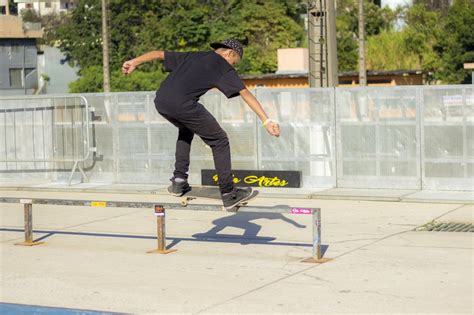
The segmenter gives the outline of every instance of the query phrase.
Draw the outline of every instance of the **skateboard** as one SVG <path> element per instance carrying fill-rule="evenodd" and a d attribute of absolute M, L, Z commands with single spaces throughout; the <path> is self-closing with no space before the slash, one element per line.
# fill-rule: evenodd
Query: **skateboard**
<path fill-rule="evenodd" d="M 211 186 L 192 186 L 190 191 L 177 198 L 181 198 L 181 202 L 180 202 L 182 206 L 187 206 L 190 201 L 197 199 L 208 199 L 217 200 L 221 201 L 222 200 L 219 188 Z M 246 205 L 249 200 L 247 200 L 238 205 L 232 209 L 227 209 L 224 207 L 221 208 L 225 211 L 237 211 L 240 206 Z M 253 190 L 250 199 L 252 199 L 257 196 L 259 192 L 257 190 Z M 167 191 L 172 195 L 172 186 L 168 186 Z"/>

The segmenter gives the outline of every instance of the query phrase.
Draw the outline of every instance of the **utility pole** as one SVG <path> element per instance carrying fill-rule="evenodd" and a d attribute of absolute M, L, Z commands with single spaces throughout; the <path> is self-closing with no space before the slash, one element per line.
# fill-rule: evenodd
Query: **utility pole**
<path fill-rule="evenodd" d="M 107 5 L 106 0 L 102 0 L 102 31 L 103 53 L 103 88 L 105 93 L 110 93 L 110 80 L 109 57 L 109 49 L 107 19 Z"/>
<path fill-rule="evenodd" d="M 307 14 L 308 18 L 308 41 L 309 63 L 309 83 L 310 87 L 332 87 L 338 85 L 337 64 L 336 29 L 335 0 L 308 0 L 307 4 L 308 8 Z"/>
<path fill-rule="evenodd" d="M 10 15 L 9 2 L 9 0 L 6 0 L 6 6 L 5 11 L 6 9 L 6 15 Z"/>
<path fill-rule="evenodd" d="M 366 64 L 365 61 L 365 23 L 364 0 L 358 0 L 359 2 L 358 26 L 359 36 L 359 86 L 367 86 Z"/>

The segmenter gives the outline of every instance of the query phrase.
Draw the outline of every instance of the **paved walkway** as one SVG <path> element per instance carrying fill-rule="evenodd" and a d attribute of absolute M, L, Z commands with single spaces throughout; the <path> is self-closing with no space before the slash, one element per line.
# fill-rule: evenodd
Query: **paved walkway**
<path fill-rule="evenodd" d="M 416 227 L 435 220 L 472 222 L 474 206 L 466 203 L 407 202 L 261 197 L 253 204 L 270 206 L 280 204 L 322 208 L 323 244 L 327 246 L 325 256 L 335 259 L 319 266 L 300 262 L 311 255 L 310 217 L 306 216 L 180 211 L 169 211 L 167 215 L 168 243 L 179 252 L 167 255 L 152 255 L 145 252 L 156 247 L 154 215 L 147 209 L 67 207 L 34 205 L 34 237 L 47 243 L 33 247 L 19 247 L 12 244 L 23 239 L 23 213 L 21 205 L 0 204 L 0 245 L 1 269 L 0 302 L 114 312 L 137 313 L 314 313 L 319 314 L 350 313 L 412 313 L 473 314 L 473 233 L 415 232 Z M 172 197 L 159 194 L 113 194 L 85 192 L 9 190 L 0 190 L 2 196 L 113 200 L 170 201 Z"/>

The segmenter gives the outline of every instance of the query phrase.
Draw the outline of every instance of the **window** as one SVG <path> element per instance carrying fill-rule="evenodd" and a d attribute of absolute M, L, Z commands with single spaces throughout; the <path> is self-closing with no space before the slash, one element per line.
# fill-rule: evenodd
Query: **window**
<path fill-rule="evenodd" d="M 45 8 L 51 8 L 52 6 L 51 2 L 46 2 L 45 4 Z"/>
<path fill-rule="evenodd" d="M 26 9 L 33 9 L 33 4 L 31 3 L 26 3 L 25 6 Z"/>
<path fill-rule="evenodd" d="M 23 47 L 21 46 L 17 43 L 12 43 L 11 46 L 11 51 L 12 53 L 19 54 L 19 53 L 23 51 L 22 50 Z"/>
<path fill-rule="evenodd" d="M 35 68 L 25 68 L 25 77 L 29 76 L 28 75 L 34 71 L 35 71 Z"/>
<path fill-rule="evenodd" d="M 31 73 L 35 71 L 35 68 L 25 68 L 25 72 L 24 73 L 26 75 L 23 75 L 23 71 L 21 68 L 11 68 L 13 69 L 9 69 L 10 81 L 10 87 L 15 88 L 20 88 L 24 87 L 24 77 L 26 77 Z"/>
<path fill-rule="evenodd" d="M 9 70 L 10 80 L 10 86 L 14 88 L 19 88 L 23 87 L 22 73 L 22 69 L 11 69 Z"/>

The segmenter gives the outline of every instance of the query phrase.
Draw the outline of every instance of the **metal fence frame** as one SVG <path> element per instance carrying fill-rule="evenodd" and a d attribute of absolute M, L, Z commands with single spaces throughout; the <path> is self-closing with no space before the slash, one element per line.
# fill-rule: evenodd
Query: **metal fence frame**
<path fill-rule="evenodd" d="M 303 170 L 303 188 L 360 188 L 460 190 L 474 191 L 474 87 L 467 85 L 450 85 L 446 86 L 417 86 L 285 89 L 273 89 L 257 88 L 254 93 L 272 117 L 281 116 L 282 136 L 278 140 L 268 137 L 255 116 L 239 98 L 228 100 L 219 92 L 209 92 L 200 100 L 216 117 L 230 135 L 234 169 L 271 169 Z M 121 92 L 106 94 L 102 93 L 84 94 L 79 96 L 63 95 L 54 97 L 77 97 L 84 98 L 94 117 L 88 124 L 99 135 L 92 137 L 93 146 L 104 152 L 102 162 L 86 174 L 95 181 L 109 183 L 142 183 L 165 184 L 170 175 L 173 161 L 174 139 L 175 128 L 156 112 L 153 102 L 154 92 Z M 344 155 L 342 127 L 351 124 L 361 127 L 371 126 L 374 131 L 369 143 L 372 156 L 365 154 L 367 164 L 377 169 L 377 173 L 358 172 L 344 173 L 344 162 L 358 156 Z M 359 118 L 344 121 L 344 102 L 339 96 L 344 93 L 360 96 L 369 95 L 383 106 L 387 104 L 402 112 L 408 110 L 410 114 L 397 119 Z M 191 180 L 193 184 L 199 183 L 201 168 L 213 168 L 210 150 L 197 139 L 192 146 Z M 297 112 L 283 114 L 285 103 L 289 102 L 310 115 L 312 120 L 291 117 Z M 425 142 L 436 136 L 442 138 L 436 151 L 449 150 L 449 145 L 455 145 L 455 150 L 446 155 L 428 153 L 434 150 Z M 403 145 L 412 140 L 410 152 L 400 156 L 392 154 L 394 141 Z M 406 162 L 407 172 L 380 173 L 380 164 L 384 163 L 386 170 L 392 163 L 396 166 Z M 356 151 L 363 153 L 368 144 L 355 143 Z M 310 148 L 316 134 L 319 142 L 317 151 Z M 287 149 L 296 152 L 284 152 L 272 149 L 288 144 Z M 385 135 L 390 135 L 392 143 L 383 144 Z M 441 170 L 442 176 L 436 177 L 438 165 L 447 169 Z M 449 132 L 454 125 L 456 132 L 451 140 Z M 448 116 L 451 110 L 457 111 L 454 117 Z M 450 167 L 456 169 L 457 174 L 450 174 Z M 271 149 L 271 154 L 263 155 L 266 149 Z M 396 134 L 400 126 L 401 138 Z M 239 154 L 244 147 L 249 151 Z M 457 104 L 448 108 L 449 102 Z M 283 94 L 290 94 L 284 101 Z M 388 101 L 383 99 L 386 92 Z"/>
<path fill-rule="evenodd" d="M 95 147 L 91 145 L 91 127 L 90 129 L 91 120 L 90 115 L 94 113 L 94 108 L 89 107 L 89 103 L 85 97 L 81 95 L 67 96 L 61 96 L 29 96 L 1 97 L 0 102 L 15 101 L 50 101 L 48 106 L 32 106 L 26 107 L 24 104 L 22 109 L 4 107 L 0 109 L 0 114 L 4 113 L 4 122 L 5 146 L 7 145 L 7 113 L 12 112 L 14 116 L 16 112 L 22 112 L 33 111 L 31 128 L 33 137 L 35 134 L 35 117 L 34 113 L 40 110 L 44 111 L 51 110 L 51 131 L 54 138 L 55 116 L 55 111 L 60 109 L 65 110 L 71 109 L 70 113 L 71 117 L 71 131 L 72 139 L 63 139 L 63 142 L 72 141 L 73 151 L 73 158 L 66 157 L 60 158 L 47 158 L 47 152 L 52 153 L 49 155 L 54 156 L 55 145 L 54 139 L 50 149 L 54 152 L 49 151 L 43 141 L 43 158 L 37 158 L 35 154 L 35 147 L 34 149 L 35 140 L 33 139 L 33 158 L 22 159 L 17 157 L 17 146 L 16 142 L 17 134 L 15 116 L 13 122 L 13 127 L 14 149 L 15 159 L 8 158 L 7 146 L 5 149 L 5 159 L 0 159 L 0 162 L 6 163 L 8 170 L 8 163 L 33 163 L 36 171 L 36 163 L 65 163 L 69 162 L 74 163 L 69 176 L 68 181 L 69 186 L 76 169 L 81 173 L 83 180 L 88 181 L 88 178 L 80 164 L 88 160 L 91 152 L 95 152 Z M 80 121 L 80 130 L 82 139 L 84 139 L 82 156 L 79 152 L 75 153 L 75 139 L 76 121 L 74 118 L 74 110 L 81 109 L 81 116 L 86 119 Z M 83 104 L 79 104 L 75 100 L 73 105 L 67 105 L 68 99 L 81 100 Z M 44 114 L 42 114 L 42 122 L 43 140 L 45 136 Z M 64 138 L 64 111 L 63 113 L 63 120 L 61 124 Z M 64 104 L 59 105 L 55 104 L 57 100 L 64 100 Z M 24 172 L 28 170 L 21 169 Z"/>
<path fill-rule="evenodd" d="M 420 119 L 419 86 L 396 86 L 392 87 L 357 87 L 337 88 L 335 93 L 336 115 L 336 145 L 338 166 L 337 173 L 337 187 L 346 188 L 374 188 L 397 189 L 421 189 L 421 147 L 419 139 L 420 129 Z M 382 162 L 396 162 L 399 158 L 390 156 L 382 150 L 385 139 L 381 136 L 383 128 L 409 126 L 415 128 L 416 145 L 415 156 L 411 158 L 416 164 L 416 173 L 412 176 L 392 176 L 382 175 Z M 411 120 L 384 119 L 379 118 L 378 98 L 383 90 L 389 91 L 394 94 L 409 91 L 413 93 L 411 97 L 415 103 L 415 117 Z M 354 130 L 368 128 L 365 135 L 373 137 L 372 156 L 365 151 L 366 157 L 349 158 L 343 144 L 347 146 L 348 142 L 344 137 L 343 127 L 354 127 Z M 374 173 L 370 175 L 352 175 L 344 172 L 345 162 L 365 163 L 366 167 L 372 164 Z M 340 100 L 348 93 L 351 97 L 356 96 L 351 102 L 352 110 L 351 114 L 355 116 L 352 121 L 344 121 L 341 105 L 345 102 Z M 401 114 L 405 115 L 406 108 L 404 104 L 399 109 Z M 361 149 L 363 144 L 359 143 Z"/>
<path fill-rule="evenodd" d="M 426 104 L 425 100 L 427 92 L 444 92 L 443 98 L 448 98 L 447 100 L 443 99 L 441 105 L 436 109 L 438 110 L 437 117 L 439 121 L 428 121 L 429 116 L 427 112 L 428 106 L 420 106 L 420 114 L 421 118 L 420 123 L 421 161 L 421 188 L 426 189 L 457 190 L 474 191 L 474 85 L 451 85 L 447 86 L 432 86 L 421 90 L 420 97 L 420 104 Z M 441 128 L 442 129 L 457 128 L 461 129 L 462 147 L 462 156 L 449 156 L 448 151 L 446 156 L 428 157 L 428 150 L 429 146 L 426 145 L 427 135 L 427 131 L 429 127 Z M 461 168 L 462 177 L 455 177 L 427 176 L 428 163 L 451 163 L 457 165 Z M 461 114 L 456 121 L 452 119 L 456 117 L 449 114 L 452 109 L 448 106 L 449 98 L 454 96 L 450 94 L 458 89 L 462 89 L 461 94 L 454 94 L 458 100 L 457 105 L 459 107 L 459 96 L 461 96 Z M 452 142 L 460 140 L 453 138 Z M 467 131 L 471 128 L 471 132 Z"/>

